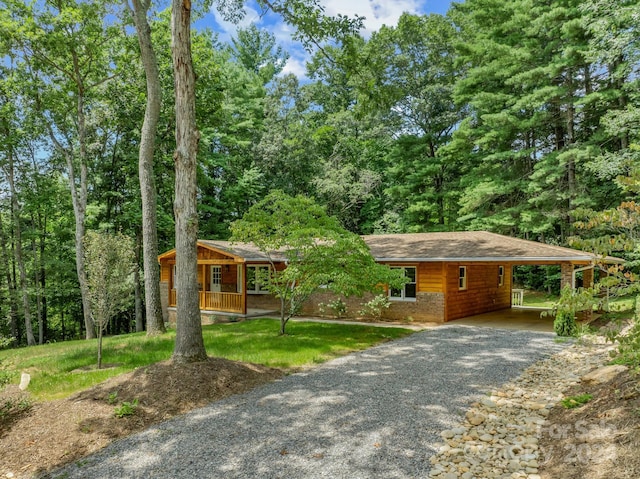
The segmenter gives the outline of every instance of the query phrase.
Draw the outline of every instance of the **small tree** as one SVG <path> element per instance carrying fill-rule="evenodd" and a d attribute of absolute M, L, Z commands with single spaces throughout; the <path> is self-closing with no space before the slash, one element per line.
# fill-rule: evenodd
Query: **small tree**
<path fill-rule="evenodd" d="M 291 197 L 280 191 L 274 191 L 247 211 L 243 218 L 231 224 L 232 241 L 254 243 L 267 258 L 271 264 L 268 290 L 280 300 L 280 335 L 285 334 L 286 325 L 291 316 L 297 313 L 304 302 L 322 285 L 332 292 L 346 296 L 361 295 L 365 292 L 381 291 L 384 284 L 400 288 L 406 281 L 402 272 L 377 263 L 371 255 L 368 247 L 362 238 L 344 229 L 335 218 L 328 216 L 323 208 L 304 196 Z M 275 256 L 286 256 L 287 267 L 279 272 L 275 267 Z"/>
<path fill-rule="evenodd" d="M 111 318 L 125 309 L 130 305 L 134 288 L 133 275 L 135 264 L 133 240 L 119 233 L 113 234 L 90 231 L 84 237 L 84 252 L 88 283 L 88 296 L 91 306 L 93 324 L 97 334 L 98 342 L 97 366 L 99 370 L 102 365 L 102 341 L 103 333 Z"/>

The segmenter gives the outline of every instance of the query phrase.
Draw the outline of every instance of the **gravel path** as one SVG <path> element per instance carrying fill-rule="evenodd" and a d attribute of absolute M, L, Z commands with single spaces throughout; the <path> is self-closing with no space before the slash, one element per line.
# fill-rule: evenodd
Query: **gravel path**
<path fill-rule="evenodd" d="M 380 478 L 423 478 L 427 476 L 440 432 L 457 424 L 471 403 L 490 389 L 516 377 L 532 362 L 562 349 L 564 345 L 555 343 L 553 334 L 456 326 L 446 326 L 417 333 L 409 337 L 331 361 L 306 372 L 291 375 L 245 394 L 228 398 L 112 444 L 100 452 L 52 474 L 56 478 L 110 479 L 115 478 Z"/>

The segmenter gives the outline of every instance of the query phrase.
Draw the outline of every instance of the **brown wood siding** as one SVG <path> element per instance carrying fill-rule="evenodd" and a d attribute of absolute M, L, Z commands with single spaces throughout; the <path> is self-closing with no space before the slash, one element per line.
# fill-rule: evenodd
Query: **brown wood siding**
<path fill-rule="evenodd" d="M 512 263 L 448 263 L 446 267 L 446 321 L 483 313 L 507 308 L 511 306 Z M 467 282 L 467 290 L 459 290 L 459 266 L 466 266 Z M 504 281 L 502 286 L 498 286 L 498 269 L 500 265 L 504 266 Z"/>
<path fill-rule="evenodd" d="M 223 259 L 228 260 L 233 258 L 229 256 L 223 254 L 200 246 L 198 246 L 198 259 L 200 260 L 219 259 Z"/>
<path fill-rule="evenodd" d="M 171 278 L 171 272 L 173 265 L 170 264 L 166 262 L 162 262 L 161 265 L 160 277 L 160 281 L 170 282 Z"/>
<path fill-rule="evenodd" d="M 444 279 L 443 276 L 443 262 L 425 262 L 418 265 L 418 279 L 417 292 L 443 292 Z"/>

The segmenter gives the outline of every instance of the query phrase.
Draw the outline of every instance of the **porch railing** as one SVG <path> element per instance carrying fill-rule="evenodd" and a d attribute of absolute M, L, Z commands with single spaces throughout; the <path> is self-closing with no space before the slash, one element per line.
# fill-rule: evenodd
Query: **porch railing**
<path fill-rule="evenodd" d="M 242 293 L 212 292 L 204 292 L 200 291 L 200 308 L 204 310 L 209 310 L 241 313 L 243 312 L 242 303 Z"/>
<path fill-rule="evenodd" d="M 512 289 L 512 306 L 523 306 L 524 290 L 522 289 Z"/>
<path fill-rule="evenodd" d="M 242 293 L 212 292 L 206 292 L 200 291 L 199 295 L 200 309 L 203 310 L 217 311 L 239 313 L 243 313 L 242 297 Z M 176 306 L 176 290 L 172 289 L 169 293 L 169 306 Z"/>

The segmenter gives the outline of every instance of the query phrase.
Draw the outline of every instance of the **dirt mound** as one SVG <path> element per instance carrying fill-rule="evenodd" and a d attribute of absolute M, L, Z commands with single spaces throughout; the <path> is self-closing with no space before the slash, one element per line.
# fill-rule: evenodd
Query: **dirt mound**
<path fill-rule="evenodd" d="M 214 358 L 202 362 L 187 364 L 175 364 L 165 361 L 112 378 L 66 399 L 33 404 L 30 408 L 15 409 L 0 418 L 0 477 L 28 477 L 48 471 L 98 450 L 114 440 L 142 430 L 154 424 L 231 395 L 244 392 L 282 376 L 282 371 L 262 366 Z M 0 404 L 25 404 L 26 395 L 13 386 L 0 392 Z M 116 417 L 114 408 L 137 401 L 134 414 L 122 417 Z"/>

